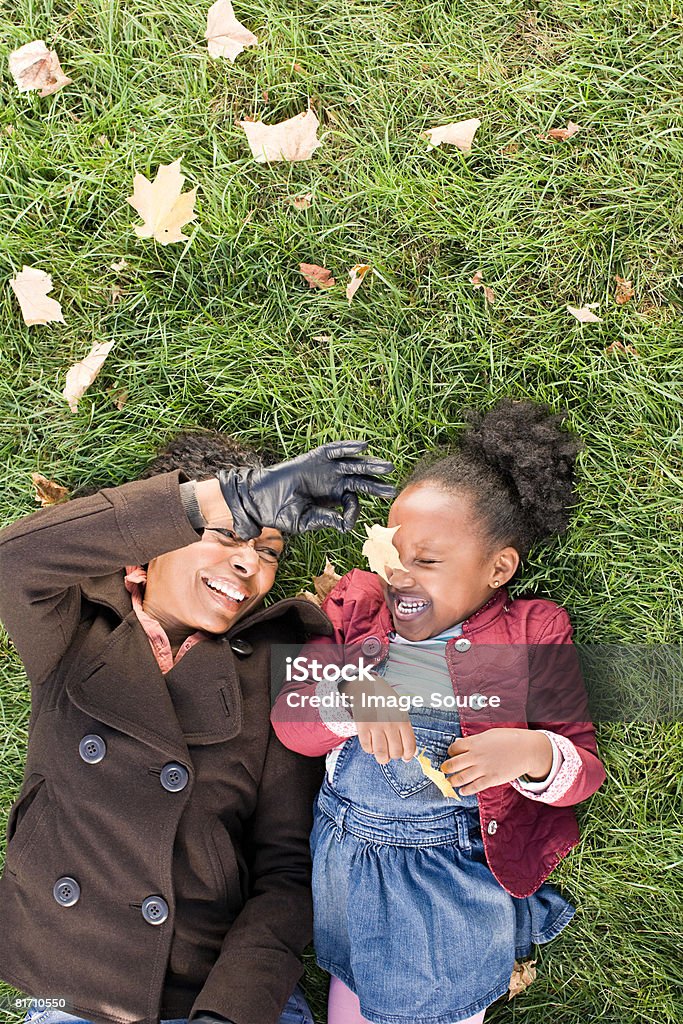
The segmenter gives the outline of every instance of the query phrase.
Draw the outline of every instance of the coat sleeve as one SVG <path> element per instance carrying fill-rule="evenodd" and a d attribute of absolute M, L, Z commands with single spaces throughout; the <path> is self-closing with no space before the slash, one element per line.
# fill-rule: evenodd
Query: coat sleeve
<path fill-rule="evenodd" d="M 309 846 L 313 801 L 322 781 L 324 763 L 301 757 L 284 748 L 271 730 L 256 810 L 249 822 L 245 835 L 245 854 L 251 866 L 250 896 L 226 935 L 219 955 L 193 1005 L 189 1020 L 203 1012 L 219 1014 L 238 1024 L 277 1024 L 283 1008 L 303 970 L 300 955 L 312 937 L 311 868 Z"/>
<path fill-rule="evenodd" d="M 342 664 L 344 639 L 344 599 L 351 575 L 347 574 L 341 579 L 322 603 L 322 609 L 327 615 L 333 627 L 333 636 L 313 636 L 303 648 L 297 659 L 297 670 L 304 678 L 294 679 L 284 685 L 274 704 L 271 714 L 271 723 L 278 738 L 289 749 L 308 756 L 319 756 L 327 753 L 345 741 L 348 736 L 357 734 L 351 715 L 339 707 L 329 714 L 299 701 L 312 695 L 322 696 L 324 692 L 333 694 L 337 684 L 321 683 L 312 678 L 308 668 L 313 662 Z"/>
<path fill-rule="evenodd" d="M 527 716 L 530 727 L 551 732 L 558 743 L 564 760 L 556 779 L 544 794 L 536 796 L 516 787 L 524 796 L 557 806 L 570 806 L 585 800 L 595 792 L 605 780 L 606 774 L 598 755 L 594 726 L 589 718 L 587 695 L 577 652 L 572 642 L 573 629 L 566 609 L 559 609 L 537 639 L 530 658 L 530 680 Z"/>
<path fill-rule="evenodd" d="M 154 557 L 197 541 L 199 537 L 189 522 L 180 494 L 180 471 L 112 488 L 28 515 L 0 531 L 0 616 L 24 664 L 28 676 L 35 683 L 43 682 L 69 647 L 80 618 L 80 582 L 86 578 L 107 575 L 129 564 L 145 564 Z"/>

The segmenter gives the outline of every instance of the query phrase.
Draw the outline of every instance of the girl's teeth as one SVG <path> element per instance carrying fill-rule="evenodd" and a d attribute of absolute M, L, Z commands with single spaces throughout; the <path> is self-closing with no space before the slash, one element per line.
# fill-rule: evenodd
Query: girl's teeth
<path fill-rule="evenodd" d="M 244 599 L 245 595 L 231 589 L 226 586 L 210 580 L 206 580 L 206 584 L 212 589 L 236 601 L 240 602 Z"/>
<path fill-rule="evenodd" d="M 422 601 L 413 601 L 409 602 L 400 600 L 397 604 L 398 609 L 401 614 L 406 614 L 415 613 L 422 610 L 428 606 L 428 602 Z"/>

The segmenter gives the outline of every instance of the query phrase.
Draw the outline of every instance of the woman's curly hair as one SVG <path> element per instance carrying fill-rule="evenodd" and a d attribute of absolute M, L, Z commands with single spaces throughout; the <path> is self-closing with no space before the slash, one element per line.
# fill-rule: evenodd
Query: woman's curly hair
<path fill-rule="evenodd" d="M 157 452 L 152 460 L 140 475 L 139 479 L 146 479 L 159 474 L 182 470 L 188 478 L 200 481 L 209 479 L 215 476 L 219 470 L 240 467 L 256 468 L 271 464 L 277 459 L 272 452 L 265 450 L 258 451 L 232 437 L 213 430 L 196 428 L 179 433 Z"/>
<path fill-rule="evenodd" d="M 524 561 L 533 545 L 565 532 L 569 522 L 569 510 L 574 500 L 574 470 L 577 453 L 583 446 L 579 437 L 562 428 L 567 412 L 553 414 L 548 406 L 530 401 L 517 401 L 507 398 L 501 400 L 485 415 L 469 409 L 464 414 L 467 426 L 453 449 L 431 453 L 420 461 L 401 488 L 428 482 L 448 491 L 465 492 L 472 502 L 475 519 L 482 523 L 482 532 L 490 547 L 513 546 Z"/>

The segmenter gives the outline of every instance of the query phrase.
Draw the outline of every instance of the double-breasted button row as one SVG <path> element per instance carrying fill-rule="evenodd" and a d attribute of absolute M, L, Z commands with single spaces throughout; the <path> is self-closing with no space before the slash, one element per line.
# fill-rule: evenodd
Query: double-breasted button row
<path fill-rule="evenodd" d="M 53 895 L 56 902 L 63 907 L 71 907 L 77 903 L 81 895 L 81 889 L 79 883 L 72 876 L 63 876 L 56 881 L 53 888 Z M 154 895 L 146 897 L 141 906 L 141 912 L 145 921 L 152 925 L 159 925 L 164 923 L 169 915 L 169 904 L 160 896 Z"/>
<path fill-rule="evenodd" d="M 187 785 L 189 778 L 189 774 L 186 768 L 181 764 L 174 762 L 168 762 L 162 769 L 160 775 L 160 781 L 163 788 L 170 792 L 175 792 L 182 791 Z"/>

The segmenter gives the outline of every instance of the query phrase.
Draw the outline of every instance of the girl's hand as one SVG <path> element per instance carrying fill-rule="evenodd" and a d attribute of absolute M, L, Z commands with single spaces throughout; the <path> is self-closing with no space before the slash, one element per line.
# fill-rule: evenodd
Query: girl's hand
<path fill-rule="evenodd" d="M 411 760 L 417 751 L 416 741 L 408 713 L 400 709 L 384 706 L 384 700 L 389 697 L 396 699 L 395 690 L 381 678 L 374 677 L 372 682 L 355 681 L 341 684 L 338 691 L 352 696 L 353 706 L 352 714 L 357 727 L 359 743 L 365 752 L 374 755 L 378 764 L 386 764 L 392 759 Z M 381 706 L 372 708 L 362 706 L 362 695 L 379 696 L 383 698 Z"/>
<path fill-rule="evenodd" d="M 441 769 L 462 795 L 476 794 L 490 787 L 504 784 L 525 774 L 532 779 L 541 780 L 547 776 L 552 766 L 552 746 L 547 736 L 535 730 L 507 728 L 493 728 L 479 734 L 455 740 L 448 749 L 449 758 L 440 765 Z"/>

